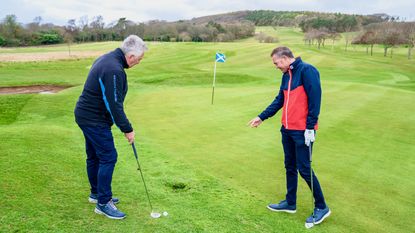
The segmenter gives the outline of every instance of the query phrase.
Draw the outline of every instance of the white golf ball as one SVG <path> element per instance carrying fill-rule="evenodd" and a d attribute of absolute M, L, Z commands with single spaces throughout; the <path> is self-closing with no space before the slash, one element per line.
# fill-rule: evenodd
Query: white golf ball
<path fill-rule="evenodd" d="M 163 216 L 168 216 L 168 212 L 164 211 L 163 214 Z"/>

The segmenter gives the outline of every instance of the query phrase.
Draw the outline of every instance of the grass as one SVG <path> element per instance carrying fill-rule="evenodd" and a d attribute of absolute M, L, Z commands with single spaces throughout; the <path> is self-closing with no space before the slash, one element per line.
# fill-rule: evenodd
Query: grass
<path fill-rule="evenodd" d="M 129 215 L 124 221 L 113 221 L 93 213 L 93 206 L 87 203 L 88 185 L 85 169 L 84 143 L 82 134 L 74 122 L 73 109 L 80 93 L 92 59 L 19 63 L 0 63 L 0 86 L 54 83 L 74 86 L 54 95 L 0 95 L 0 199 L 4 200 L 0 224 L 5 232 L 257 232 L 413 232 L 415 182 L 412 176 L 415 169 L 415 114 L 414 60 L 406 60 L 404 47 L 395 50 L 395 58 L 384 58 L 381 53 L 371 57 L 356 49 L 344 52 L 340 43 L 332 50 L 330 46 L 320 50 L 303 44 L 301 34 L 297 29 L 279 28 L 275 32 L 270 28 L 260 28 L 278 36 L 281 43 L 292 47 L 295 53 L 319 68 L 323 87 L 323 101 L 313 165 L 322 185 L 328 203 L 333 213 L 324 223 L 310 230 L 303 228 L 304 220 L 310 213 L 310 192 L 303 181 L 299 181 L 297 213 L 293 215 L 269 212 L 265 207 L 268 203 L 283 200 L 285 192 L 285 175 L 279 129 L 280 113 L 256 129 L 246 128 L 246 122 L 256 115 L 272 101 L 280 84 L 280 73 L 273 68 L 268 54 L 276 45 L 258 43 L 251 39 L 233 43 L 164 43 L 152 44 L 145 58 L 137 68 L 129 70 L 129 91 L 126 101 L 126 111 L 136 131 L 140 160 L 155 210 L 170 212 L 168 217 L 156 220 L 149 218 L 149 208 L 131 148 L 115 127 L 113 131 L 119 155 L 113 182 L 113 193 L 121 198 L 120 209 Z M 210 105 L 212 70 L 215 50 L 227 54 L 228 62 L 218 65 L 215 105 Z M 99 43 L 80 45 L 85 51 L 101 48 Z M 102 50 L 119 45 L 115 43 L 103 43 Z"/>

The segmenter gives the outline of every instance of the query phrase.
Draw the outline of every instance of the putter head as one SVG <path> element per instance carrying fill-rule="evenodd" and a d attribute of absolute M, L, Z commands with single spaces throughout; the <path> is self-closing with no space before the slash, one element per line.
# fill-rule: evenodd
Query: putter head
<path fill-rule="evenodd" d="M 316 224 L 315 223 L 314 212 L 312 217 L 313 219 L 312 218 L 313 222 L 309 223 L 310 222 L 305 222 L 305 226 L 308 230 L 309 229 L 315 226 Z"/>
<path fill-rule="evenodd" d="M 313 227 L 314 227 L 315 224 L 313 223 L 307 223 L 306 221 L 305 226 L 308 230 L 309 229 Z"/>
<path fill-rule="evenodd" d="M 153 218 L 160 218 L 161 216 L 161 214 L 157 212 L 151 212 L 150 216 Z"/>

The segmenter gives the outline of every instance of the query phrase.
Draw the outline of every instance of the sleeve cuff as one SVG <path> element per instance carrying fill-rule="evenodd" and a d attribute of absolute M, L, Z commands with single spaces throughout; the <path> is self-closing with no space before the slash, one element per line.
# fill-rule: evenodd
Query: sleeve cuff
<path fill-rule="evenodd" d="M 121 130 L 123 133 L 130 133 L 134 131 L 132 127 L 130 126 L 129 128 Z"/>
<path fill-rule="evenodd" d="M 316 128 L 313 126 L 308 125 L 307 124 L 306 129 L 310 130 L 314 130 Z"/>
<path fill-rule="evenodd" d="M 265 119 L 268 119 L 261 114 L 257 116 L 261 119 L 261 121 L 267 120 Z"/>

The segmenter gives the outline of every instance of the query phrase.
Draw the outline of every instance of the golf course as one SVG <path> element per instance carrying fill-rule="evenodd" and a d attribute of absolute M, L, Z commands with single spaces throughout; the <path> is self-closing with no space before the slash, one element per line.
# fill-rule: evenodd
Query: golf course
<path fill-rule="evenodd" d="M 68 88 L 53 94 L 0 94 L 0 232 L 247 232 L 415 232 L 415 59 L 407 59 L 408 48 L 402 47 L 393 48 L 393 57 L 383 57 L 383 46 L 375 45 L 373 56 L 367 55 L 364 45 L 349 45 L 346 52 L 344 37 L 333 44 L 329 40 L 322 48 L 304 43 L 304 35 L 299 28 L 279 27 L 257 27 L 257 32 L 261 31 L 278 38 L 278 43 L 260 43 L 254 38 L 220 43 L 208 42 L 147 42 L 149 49 L 139 65 L 126 71 L 128 75 L 128 93 L 124 103 L 126 113 L 136 132 L 136 145 L 140 163 L 154 210 L 169 214 L 158 219 L 150 218 L 151 211 L 131 146 L 117 127 L 112 128 L 118 155 L 112 183 L 113 195 L 121 199 L 117 207 L 128 215 L 124 220 L 112 220 L 94 213 L 94 205 L 88 203 L 89 187 L 85 162 L 85 139 L 75 121 L 73 111 L 91 66 L 97 57 L 118 47 L 121 42 L 109 42 L 72 44 L 70 57 L 67 44 L 40 47 L 0 48 L 0 56 L 16 57 L 15 61 L 0 60 L 0 87 L 40 85 L 56 85 Z M 285 199 L 286 187 L 283 149 L 281 143 L 281 111 L 257 128 L 247 127 L 248 121 L 257 116 L 273 101 L 279 90 L 282 75 L 269 58 L 273 48 L 283 45 L 291 48 L 294 54 L 319 69 L 323 93 L 319 125 L 313 152 L 313 167 L 332 213 L 324 222 L 310 229 L 304 227 L 305 220 L 312 212 L 310 190 L 303 179 L 299 177 L 297 197 L 297 210 L 295 214 L 271 212 L 265 206 Z M 226 63 L 217 63 L 214 105 L 211 104 L 213 72 L 216 51 L 226 55 Z M 58 59 L 35 59 L 49 54 L 60 54 Z"/>

